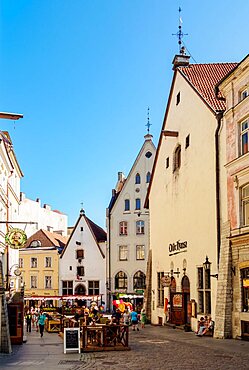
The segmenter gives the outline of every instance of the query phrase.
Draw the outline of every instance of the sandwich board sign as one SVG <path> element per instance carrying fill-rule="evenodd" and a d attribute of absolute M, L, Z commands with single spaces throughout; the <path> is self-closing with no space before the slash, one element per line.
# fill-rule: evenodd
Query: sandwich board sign
<path fill-rule="evenodd" d="M 70 351 L 76 351 L 79 353 L 81 352 L 80 345 L 80 328 L 64 328 L 64 354 L 65 354 Z"/>

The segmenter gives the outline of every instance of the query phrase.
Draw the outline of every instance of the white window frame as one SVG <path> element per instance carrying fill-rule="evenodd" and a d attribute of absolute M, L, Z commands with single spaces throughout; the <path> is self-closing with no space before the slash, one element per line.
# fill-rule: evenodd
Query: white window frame
<path fill-rule="evenodd" d="M 127 236 L 128 234 L 128 222 L 126 221 L 121 221 L 119 224 L 119 235 L 122 236 Z"/>
<path fill-rule="evenodd" d="M 30 289 L 36 289 L 37 287 L 37 276 L 33 275 L 31 275 L 30 278 Z"/>
<path fill-rule="evenodd" d="M 23 268 L 24 264 L 24 262 L 23 258 L 19 258 L 19 268 Z"/>
<path fill-rule="evenodd" d="M 31 257 L 30 263 L 32 264 L 30 265 L 32 269 L 33 268 L 37 268 L 38 266 L 38 259 L 35 257 Z"/>
<path fill-rule="evenodd" d="M 52 289 L 52 276 L 45 276 L 45 289 Z"/>
<path fill-rule="evenodd" d="M 141 220 L 137 221 L 136 222 L 136 235 L 144 235 L 145 233 L 145 221 Z"/>
<path fill-rule="evenodd" d="M 51 268 L 52 266 L 52 257 L 48 256 L 46 257 L 45 258 L 45 268 Z"/>
<path fill-rule="evenodd" d="M 136 245 L 136 260 L 145 260 L 145 245 Z"/>
<path fill-rule="evenodd" d="M 249 219 L 248 217 L 248 222 L 246 221 L 246 217 L 249 212 L 249 211 L 247 211 L 248 213 L 245 212 L 245 208 L 248 207 L 249 207 L 249 183 L 241 187 L 241 206 L 242 224 L 244 226 L 248 226 L 249 224 Z M 246 188 L 246 192 L 247 190 L 248 195 L 244 195 L 243 193 Z"/>
<path fill-rule="evenodd" d="M 119 256 L 119 261 L 128 261 L 128 246 L 126 245 L 120 245 L 119 248 L 119 253 L 118 258 Z"/>
<path fill-rule="evenodd" d="M 243 155 L 249 152 L 249 119 L 245 120 L 240 123 L 240 154 Z M 247 136 L 247 140 L 248 146 L 247 151 L 244 152 L 243 147 L 243 141 L 242 143 L 243 136 Z M 243 130 L 243 125 L 247 125 L 247 128 L 246 126 Z"/>

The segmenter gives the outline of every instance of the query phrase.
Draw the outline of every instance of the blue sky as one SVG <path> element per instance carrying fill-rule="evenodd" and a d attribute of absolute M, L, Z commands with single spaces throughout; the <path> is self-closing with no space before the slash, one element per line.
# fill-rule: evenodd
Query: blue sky
<path fill-rule="evenodd" d="M 167 0 L 0 0 L 0 111 L 24 113 L 24 118 L 16 122 L 1 120 L 0 130 L 9 130 L 19 163 L 24 173 L 20 188 L 31 199 L 38 199 L 69 215 L 69 225 L 73 225 L 77 219 L 82 201 L 87 215 L 100 226 L 105 227 L 105 210 L 110 200 L 112 188 L 116 185 L 117 171 L 122 171 L 127 175 L 143 142 L 143 137 L 146 133 L 147 107 L 150 107 L 151 132 L 157 144 L 167 101 L 172 75 L 172 60 L 178 49 L 177 38 L 171 34 L 178 32 L 178 6 L 182 7 L 183 32 L 189 34 L 182 39 L 193 58 L 190 63 L 239 62 L 248 54 L 248 26 L 249 2 L 244 0 L 230 1 L 213 1 L 183 0 L 179 2 Z"/>

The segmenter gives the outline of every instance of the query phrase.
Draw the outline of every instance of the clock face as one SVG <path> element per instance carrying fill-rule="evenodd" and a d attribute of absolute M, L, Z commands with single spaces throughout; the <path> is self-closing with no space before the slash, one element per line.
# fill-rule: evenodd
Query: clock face
<path fill-rule="evenodd" d="M 14 273 L 16 276 L 20 276 L 21 275 L 21 271 L 17 268 L 14 272 Z"/>

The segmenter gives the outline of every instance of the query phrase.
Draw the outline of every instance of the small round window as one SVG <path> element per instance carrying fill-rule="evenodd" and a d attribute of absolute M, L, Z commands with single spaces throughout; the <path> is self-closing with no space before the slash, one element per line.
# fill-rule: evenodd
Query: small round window
<path fill-rule="evenodd" d="M 149 150 L 148 153 L 147 151 L 145 155 L 148 159 L 149 158 L 153 155 L 152 154 Z"/>

